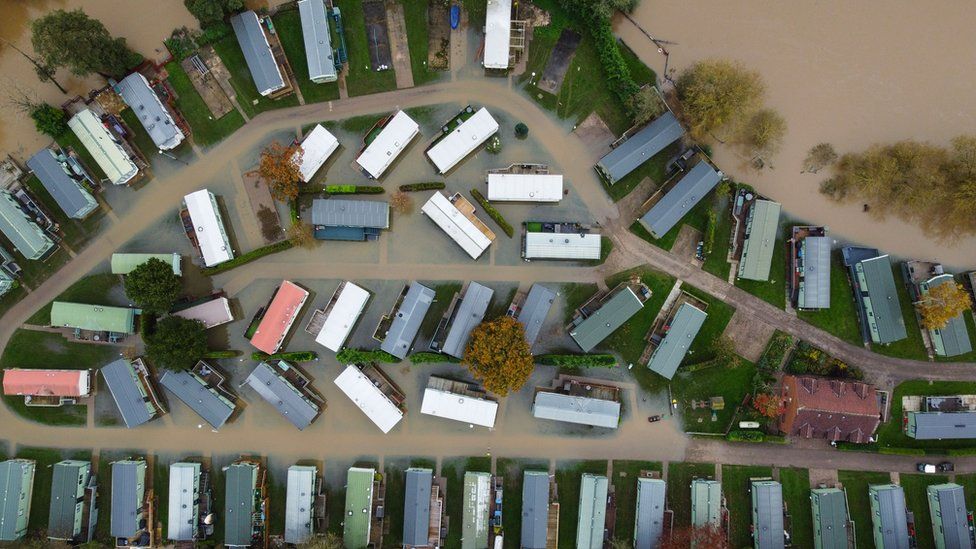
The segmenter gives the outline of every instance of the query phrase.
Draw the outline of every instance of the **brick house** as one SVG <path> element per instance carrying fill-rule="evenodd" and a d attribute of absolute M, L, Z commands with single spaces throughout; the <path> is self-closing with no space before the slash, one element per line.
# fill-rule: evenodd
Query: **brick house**
<path fill-rule="evenodd" d="M 867 443 L 880 423 L 880 410 L 874 386 L 862 382 L 804 376 L 785 375 L 782 380 L 780 394 L 786 410 L 779 420 L 779 430 L 786 435 L 807 438 L 822 438 L 832 441 L 845 441 L 855 443 Z"/>

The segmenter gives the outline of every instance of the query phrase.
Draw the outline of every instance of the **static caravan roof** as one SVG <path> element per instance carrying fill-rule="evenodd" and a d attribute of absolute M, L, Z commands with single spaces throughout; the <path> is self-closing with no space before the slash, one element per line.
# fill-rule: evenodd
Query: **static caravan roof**
<path fill-rule="evenodd" d="M 559 259 L 582 260 L 597 260 L 601 258 L 602 244 L 602 238 L 600 234 L 592 233 L 559 233 L 537 232 L 525 232 L 525 259 Z"/>
<path fill-rule="evenodd" d="M 671 112 L 667 112 L 634 134 L 602 158 L 597 165 L 597 169 L 610 184 L 614 184 L 667 147 L 682 137 L 684 131 L 680 124 Z"/>
<path fill-rule="evenodd" d="M 937 330 L 928 330 L 935 348 L 936 354 L 949 357 L 965 354 L 972 351 L 972 343 L 970 339 L 963 314 L 962 313 L 950 319 L 948 323 L 944 328 Z M 927 291 L 945 283 L 954 283 L 954 277 L 948 273 L 934 277 L 925 282 L 923 291 Z"/>
<path fill-rule="evenodd" d="M 297 3 L 301 20 L 303 36 L 310 80 L 317 83 L 323 83 L 336 81 L 338 77 L 333 52 L 326 8 L 323 0 L 301 0 Z"/>
<path fill-rule="evenodd" d="M 781 207 L 779 203 L 766 200 L 756 200 L 750 208 L 746 228 L 746 233 L 740 260 L 738 274 L 739 278 L 762 281 L 768 281 L 773 254 L 777 243 L 778 224 Z"/>
<path fill-rule="evenodd" d="M 601 476 L 584 473 L 581 477 L 576 544 L 577 549 L 603 549 L 608 487 L 608 480 L 605 476 Z"/>
<path fill-rule="evenodd" d="M 316 226 L 339 227 L 355 227 L 385 229 L 389 228 L 389 203 L 379 201 L 330 198 L 331 199 L 314 199 L 312 205 L 312 224 Z"/>
<path fill-rule="evenodd" d="M 81 533 L 83 524 L 82 515 L 85 507 L 81 502 L 86 490 L 91 474 L 91 465 L 90 461 L 65 460 L 54 464 L 52 469 L 51 498 L 49 508 L 49 516 L 47 526 L 47 531 L 49 539 L 64 540 L 72 540 Z"/>
<path fill-rule="evenodd" d="M 694 340 L 706 319 L 707 314 L 689 303 L 683 303 L 679 308 L 669 327 L 667 333 L 652 355 L 648 365 L 651 370 L 670 380 L 674 375 L 690 348 Z"/>
<path fill-rule="evenodd" d="M 51 240 L 22 210 L 17 202 L 8 191 L 0 190 L 0 230 L 18 252 L 27 259 L 32 260 L 40 259 L 55 245 Z"/>
<path fill-rule="evenodd" d="M 124 359 L 119 359 L 99 369 L 128 429 L 133 428 L 143 424 L 154 418 L 157 414 L 156 410 L 152 403 L 147 401 L 153 396 L 147 393 L 153 389 L 144 385 L 138 375 L 132 363 Z"/>
<path fill-rule="evenodd" d="M 94 113 L 87 108 L 74 115 L 68 122 L 68 126 L 78 138 L 111 182 L 116 185 L 124 185 L 138 174 L 138 169 L 125 150 Z"/>
<path fill-rule="evenodd" d="M 90 370 L 62 370 L 40 369 L 24 369 L 10 368 L 3 371 L 3 391 L 5 395 L 79 397 L 89 396 L 91 390 Z"/>
<path fill-rule="evenodd" d="M 937 548 L 963 548 L 972 547 L 973 541 L 970 534 L 967 513 L 967 504 L 963 487 L 954 483 L 927 486 L 928 503 Z"/>
<path fill-rule="evenodd" d="M 317 343 L 335 352 L 340 350 L 349 336 L 366 306 L 370 296 L 369 292 L 353 283 L 347 281 L 328 314 L 320 331 L 315 339 Z"/>
<path fill-rule="evenodd" d="M 784 510 L 781 483 L 773 481 L 753 481 L 751 484 L 752 516 L 754 532 L 755 549 L 781 549 L 785 547 Z"/>
<path fill-rule="evenodd" d="M 317 417 L 320 411 L 319 405 L 311 400 L 303 391 L 296 387 L 270 364 L 261 362 L 246 379 L 246 383 L 266 401 L 273 406 L 290 422 L 300 431 L 309 426 Z M 292 367 L 285 362 L 279 361 L 277 366 L 282 370 L 286 371 Z"/>
<path fill-rule="evenodd" d="M 263 317 L 250 341 L 253 346 L 269 355 L 278 352 L 291 328 L 299 315 L 309 295 L 308 291 L 285 279 L 276 292 Z"/>
<path fill-rule="evenodd" d="M 433 474 L 431 469 L 415 468 L 408 468 L 405 474 L 403 537 L 404 546 L 416 546 L 423 547 L 428 545 L 429 538 L 428 533 L 430 518 L 431 491 Z"/>
<path fill-rule="evenodd" d="M 645 549 L 659 546 L 664 530 L 664 520 L 666 484 L 662 479 L 643 478 L 637 478 L 638 491 L 636 506 L 634 549 Z"/>
<path fill-rule="evenodd" d="M 54 301 L 51 311 L 51 327 L 63 327 L 94 331 L 105 331 L 126 334 L 135 334 L 134 322 L 136 310 L 128 308 Z"/>
<path fill-rule="evenodd" d="M 604 303 L 600 308 L 588 317 L 570 332 L 570 336 L 574 339 L 584 352 L 588 352 L 592 349 L 642 309 L 644 304 L 630 288 L 626 287 Z"/>
<path fill-rule="evenodd" d="M 124 460 L 112 462 L 111 483 L 111 497 L 110 534 L 116 538 L 130 538 L 141 530 L 140 521 L 143 517 L 143 513 L 146 467 L 146 462 L 142 460 Z"/>
<path fill-rule="evenodd" d="M 847 504 L 844 491 L 836 488 L 811 489 L 811 498 L 815 544 L 818 549 L 846 549 L 848 545 L 848 525 Z"/>
<path fill-rule="evenodd" d="M 484 67 L 488 69 L 509 69 L 511 32 L 511 22 L 512 0 L 487 0 L 485 31 L 484 58 Z"/>
<path fill-rule="evenodd" d="M 0 462 L 0 541 L 16 541 L 26 534 L 31 505 L 35 466 L 34 460 L 18 459 Z"/>
<path fill-rule="evenodd" d="M 450 132 L 427 151 L 427 155 L 437 168 L 438 173 L 444 174 L 450 170 L 498 131 L 499 125 L 483 106 L 469 118 Z"/>
<path fill-rule="evenodd" d="M 691 522 L 693 526 L 699 527 L 707 525 L 719 527 L 721 522 L 722 492 L 721 483 L 715 480 L 699 479 L 693 479 L 691 486 Z"/>
<path fill-rule="evenodd" d="M 540 471 L 525 471 L 523 477 L 521 539 L 521 547 L 525 549 L 545 549 L 547 545 L 547 533 L 549 509 L 549 496 L 550 482 L 548 473 Z"/>
<path fill-rule="evenodd" d="M 909 549 L 909 537 L 905 497 L 902 487 L 894 484 L 886 485 L 869 485 L 869 495 L 874 531 L 873 535 L 875 546 L 887 549 Z"/>
<path fill-rule="evenodd" d="M 907 332 L 888 254 L 863 260 L 855 266 L 859 286 L 864 293 L 860 296 L 864 309 L 867 313 L 867 321 L 872 340 L 876 343 L 885 344 L 907 338 Z"/>
<path fill-rule="evenodd" d="M 169 488 L 167 534 L 167 539 L 175 541 L 194 541 L 197 537 L 200 510 L 199 505 L 200 499 L 201 463 L 183 463 L 171 463 L 169 470 Z"/>
<path fill-rule="evenodd" d="M 379 179 L 389 167 L 419 133 L 419 125 L 403 111 L 397 111 L 385 124 L 382 129 L 362 152 L 356 161 L 373 179 Z"/>
<path fill-rule="evenodd" d="M 825 309 L 830 307 L 830 274 L 831 244 L 828 236 L 809 236 L 803 239 L 801 247 L 803 258 L 803 276 L 798 297 L 798 307 L 802 309 Z"/>
<path fill-rule="evenodd" d="M 422 208 L 422 212 L 426 215 L 446 233 L 473 259 L 479 258 L 491 244 L 491 239 L 482 232 L 479 228 L 451 203 L 449 199 L 439 192 L 435 192 Z"/>
<path fill-rule="evenodd" d="M 206 266 L 210 267 L 233 259 L 233 251 L 214 195 L 206 189 L 202 189 L 184 196 L 184 201 L 194 227 L 197 240 Z"/>
<path fill-rule="evenodd" d="M 225 544 L 229 546 L 252 547 L 253 517 L 255 509 L 255 490 L 258 485 L 258 466 L 253 463 L 242 462 L 232 464 L 225 468 L 225 495 L 224 504 L 225 512 L 222 518 L 225 526 Z"/>
<path fill-rule="evenodd" d="M 335 384 L 368 416 L 384 433 L 388 433 L 403 417 L 403 412 L 355 366 L 349 364 L 335 380 Z"/>
<path fill-rule="evenodd" d="M 463 498 L 462 549 L 484 549 L 488 547 L 489 513 L 491 502 L 491 475 L 486 472 L 469 472 L 464 473 L 464 478 L 462 498 Z"/>
<path fill-rule="evenodd" d="M 178 146 L 185 137 L 182 131 L 176 124 L 168 109 L 161 101 L 144 76 L 137 72 L 129 75 L 116 85 L 115 89 L 126 103 L 132 110 L 157 147 L 162 150 L 169 150 Z M 148 156 L 152 151 L 143 151 Z"/>
<path fill-rule="evenodd" d="M 177 371 L 168 370 L 159 378 L 159 383 L 195 412 L 215 429 L 220 429 L 232 415 L 236 407 L 236 403 L 228 399 L 195 373 L 190 371 Z"/>
<path fill-rule="evenodd" d="M 537 392 L 532 409 L 534 417 L 538 419 L 545 419 L 592 426 L 616 429 L 619 423 L 621 406 L 619 402 L 550 392 Z"/>
<path fill-rule="evenodd" d="M 225 297 L 219 297 L 194 306 L 172 313 L 176 316 L 192 320 L 196 320 L 202 323 L 206 329 L 211 328 L 231 322 L 235 320 L 231 310 L 229 300 Z"/>
<path fill-rule="evenodd" d="M 969 439 L 976 438 L 976 412 L 908 412 L 908 424 L 906 430 L 907 435 L 918 440 Z"/>
<path fill-rule="evenodd" d="M 533 284 L 518 313 L 517 319 L 524 327 L 526 340 L 530 346 L 536 341 L 555 300 L 556 293 L 550 289 L 539 284 Z"/>
<path fill-rule="evenodd" d="M 66 166 L 61 163 L 51 149 L 43 148 L 27 161 L 27 165 L 65 214 L 74 219 L 84 219 L 99 206 L 91 193 L 66 171 Z"/>
<path fill-rule="evenodd" d="M 564 197 L 563 175 L 543 174 L 516 174 L 490 173 L 487 178 L 489 201 L 528 202 L 546 202 L 557 203 Z"/>
<path fill-rule="evenodd" d="M 392 322 L 380 347 L 384 351 L 401 359 L 406 357 L 412 344 L 418 333 L 431 304 L 436 294 L 432 289 L 414 282 L 410 286 L 402 301 L 394 314 Z"/>
<path fill-rule="evenodd" d="M 111 270 L 112 274 L 126 275 L 132 272 L 137 267 L 145 263 L 154 258 L 171 265 L 173 274 L 180 276 L 182 275 L 181 260 L 181 255 L 177 253 L 163 254 L 137 253 L 113 253 L 111 259 Z"/>
<path fill-rule="evenodd" d="M 284 539 L 285 543 L 299 544 L 304 542 L 314 534 L 312 522 L 312 515 L 314 503 L 316 478 L 318 472 L 316 467 L 292 465 L 288 468 L 285 517 L 285 528 Z"/>
<path fill-rule="evenodd" d="M 256 13 L 251 10 L 233 15 L 229 19 L 257 90 L 261 95 L 266 96 L 285 87 L 285 83 Z"/>
<path fill-rule="evenodd" d="M 370 468 L 362 468 L 352 467 L 347 471 L 346 492 L 343 526 L 343 537 L 344 547 L 351 547 L 362 548 L 368 545 L 370 536 L 373 501 L 373 485 L 377 470 Z"/>
<path fill-rule="evenodd" d="M 302 181 L 309 182 L 328 159 L 339 147 L 339 142 L 336 137 L 320 124 L 316 125 L 301 143 L 301 161 L 299 165 L 299 170 Z M 306 2 L 317 1 L 321 5 L 322 0 L 302 0 Z M 298 156 L 297 150 L 294 157 Z"/>
<path fill-rule="evenodd" d="M 700 162 L 684 175 L 673 188 L 658 201 L 640 220 L 641 224 L 656 238 L 661 238 L 680 222 L 682 218 L 696 206 L 722 179 L 722 174 L 705 162 Z"/>
<path fill-rule="evenodd" d="M 476 282 L 470 282 L 465 292 L 464 297 L 459 305 L 442 347 L 441 352 L 457 358 L 462 358 L 471 333 L 476 326 L 483 320 L 493 295 L 493 290 Z"/>
<path fill-rule="evenodd" d="M 425 389 L 422 404 L 421 413 L 434 416 L 489 428 L 493 428 L 499 403 L 487 399 L 477 398 L 428 387 Z"/>

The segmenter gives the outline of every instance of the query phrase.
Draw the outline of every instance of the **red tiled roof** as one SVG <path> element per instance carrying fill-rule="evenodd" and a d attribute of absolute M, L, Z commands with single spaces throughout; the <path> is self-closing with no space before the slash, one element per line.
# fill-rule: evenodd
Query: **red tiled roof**
<path fill-rule="evenodd" d="M 785 403 L 786 411 L 780 419 L 780 430 L 787 434 L 810 438 L 823 438 L 834 441 L 844 440 L 857 443 L 867 442 L 878 426 L 880 419 L 880 412 L 874 387 L 861 382 L 803 376 L 785 375 L 782 381 L 781 395 Z"/>
<path fill-rule="evenodd" d="M 90 374 L 88 370 L 54 370 L 32 369 L 6 369 L 3 376 L 4 395 L 41 396 L 79 397 L 90 395 L 90 385 Z"/>
<path fill-rule="evenodd" d="M 268 354 L 274 354 L 279 350 L 286 336 L 297 317 L 309 294 L 306 290 L 289 281 L 285 280 L 276 292 L 255 333 L 251 339 L 252 346 Z"/>

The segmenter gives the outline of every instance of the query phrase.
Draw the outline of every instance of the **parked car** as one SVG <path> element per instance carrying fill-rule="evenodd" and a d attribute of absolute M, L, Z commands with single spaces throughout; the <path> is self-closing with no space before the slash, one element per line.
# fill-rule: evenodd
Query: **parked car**
<path fill-rule="evenodd" d="M 954 467 L 953 463 L 946 461 L 947 462 L 942 462 L 938 464 L 938 468 L 940 472 L 954 472 Z"/>
<path fill-rule="evenodd" d="M 917 468 L 918 472 L 929 474 L 933 474 L 937 472 L 937 468 L 936 465 L 929 463 L 917 463 Z"/>

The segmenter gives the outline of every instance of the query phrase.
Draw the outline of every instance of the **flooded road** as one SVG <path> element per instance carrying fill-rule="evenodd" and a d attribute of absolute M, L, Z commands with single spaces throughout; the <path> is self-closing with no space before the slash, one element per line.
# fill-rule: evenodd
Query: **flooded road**
<path fill-rule="evenodd" d="M 723 171 L 749 183 L 781 203 L 792 217 L 830 226 L 834 236 L 876 246 L 893 254 L 935 259 L 959 267 L 976 266 L 976 236 L 952 244 L 932 242 L 916 228 L 892 218 L 880 223 L 861 212 L 861 204 L 837 205 L 817 192 L 824 175 L 800 174 L 802 162 L 809 148 L 821 142 L 831 142 L 839 153 L 862 150 L 875 143 L 915 139 L 942 145 L 958 134 L 976 132 L 976 111 L 970 106 L 975 77 L 961 67 L 971 67 L 976 37 L 971 31 L 973 3 L 962 1 L 943 1 L 936 4 L 914 2 L 879 3 L 832 0 L 798 3 L 766 1 L 739 2 L 643 0 L 633 18 L 655 38 L 677 43 L 669 46 L 671 67 L 679 71 L 702 57 L 732 57 L 761 73 L 767 85 L 767 104 L 785 115 L 789 128 L 782 151 L 774 160 L 775 168 L 758 174 L 742 167 L 742 160 L 727 147 L 717 147 L 715 159 Z M 618 35 L 662 76 L 664 58 L 634 25 L 621 18 L 616 23 Z"/>

